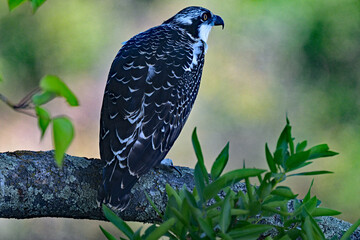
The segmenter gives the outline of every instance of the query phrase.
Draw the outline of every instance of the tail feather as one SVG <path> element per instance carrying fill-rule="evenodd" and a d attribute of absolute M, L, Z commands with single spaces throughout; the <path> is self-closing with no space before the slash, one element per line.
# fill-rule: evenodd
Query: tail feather
<path fill-rule="evenodd" d="M 115 161 L 110 165 L 105 166 L 103 170 L 103 182 L 98 190 L 98 194 L 97 201 L 100 206 L 103 203 L 107 204 L 111 208 L 122 211 L 126 209 L 130 203 L 131 195 L 131 188 L 134 186 L 139 177 L 133 176 L 129 173 L 128 168 L 121 168 Z"/>

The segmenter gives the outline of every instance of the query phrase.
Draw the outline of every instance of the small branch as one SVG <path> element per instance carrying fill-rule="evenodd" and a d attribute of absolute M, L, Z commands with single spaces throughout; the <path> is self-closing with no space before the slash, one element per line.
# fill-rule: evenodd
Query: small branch
<path fill-rule="evenodd" d="M 7 105 L 12 108 L 14 107 L 14 103 L 13 105 L 5 96 L 0 93 L 0 100 L 2 101 Z"/>
<path fill-rule="evenodd" d="M 7 99 L 4 95 L 0 93 L 0 100 L 4 102 L 4 103 L 15 111 L 25 114 L 29 116 L 34 117 L 36 118 L 36 114 L 29 112 L 26 111 L 26 110 L 35 108 L 32 105 L 32 97 L 41 90 L 40 88 L 36 88 L 30 92 L 23 98 L 20 100 L 18 104 L 14 104 Z"/>
<path fill-rule="evenodd" d="M 56 217 L 84 219 L 106 220 L 96 202 L 97 189 L 101 181 L 101 174 L 103 163 L 98 159 L 91 159 L 66 155 L 62 170 L 57 167 L 53 158 L 53 151 L 43 152 L 18 151 L 14 152 L 0 153 L 0 217 L 22 219 L 40 217 Z M 165 189 L 166 182 L 174 188 L 180 188 L 185 184 L 192 190 L 194 186 L 193 168 L 179 167 L 182 176 L 175 171 L 170 171 L 162 169 L 154 169 L 142 177 L 132 190 L 132 199 L 130 205 L 124 212 L 118 213 L 125 221 L 154 222 L 158 220 L 158 216 L 147 200 L 144 192 L 147 192 L 160 211 L 164 211 L 167 200 Z M 319 224 L 326 237 L 341 236 L 352 224 L 332 217 L 321 217 Z M 275 216 L 259 222 L 274 225 L 281 225 L 280 217 Z M 245 190 L 245 184 L 241 183 L 234 186 L 234 191 Z M 351 239 L 360 239 L 360 229 L 353 234 Z"/>

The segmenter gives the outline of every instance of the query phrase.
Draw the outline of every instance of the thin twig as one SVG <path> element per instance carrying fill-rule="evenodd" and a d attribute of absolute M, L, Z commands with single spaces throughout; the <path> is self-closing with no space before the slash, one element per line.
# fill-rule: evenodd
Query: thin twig
<path fill-rule="evenodd" d="M 41 90 L 40 88 L 36 88 L 30 92 L 23 98 L 20 100 L 18 104 L 14 104 L 7 99 L 4 95 L 0 93 L 0 100 L 2 101 L 11 108 L 15 111 L 22 113 L 29 116 L 34 117 L 36 118 L 36 114 L 27 111 L 25 110 L 32 109 L 33 109 L 33 106 L 31 106 L 32 102 L 32 97 Z"/>
<path fill-rule="evenodd" d="M 5 96 L 0 93 L 0 100 L 2 101 L 10 107 L 13 108 L 14 104 L 11 103 Z"/>
<path fill-rule="evenodd" d="M 22 99 L 20 101 L 16 106 L 13 107 L 18 108 L 20 108 L 25 109 L 32 108 L 34 107 L 29 105 L 32 103 L 32 97 L 37 93 L 41 91 L 42 90 L 38 87 L 36 88 L 29 93 Z"/>

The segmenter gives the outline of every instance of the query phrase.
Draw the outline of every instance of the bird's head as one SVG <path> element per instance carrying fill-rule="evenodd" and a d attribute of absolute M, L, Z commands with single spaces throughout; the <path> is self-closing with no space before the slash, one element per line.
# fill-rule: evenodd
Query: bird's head
<path fill-rule="evenodd" d="M 182 10 L 168 20 L 163 23 L 165 24 L 169 24 L 177 26 L 184 29 L 186 31 L 194 38 L 199 38 L 206 42 L 209 34 L 213 26 L 221 25 L 224 29 L 224 23 L 223 19 L 219 16 L 213 14 L 212 12 L 205 8 L 192 6 L 193 7 L 188 7 Z"/>

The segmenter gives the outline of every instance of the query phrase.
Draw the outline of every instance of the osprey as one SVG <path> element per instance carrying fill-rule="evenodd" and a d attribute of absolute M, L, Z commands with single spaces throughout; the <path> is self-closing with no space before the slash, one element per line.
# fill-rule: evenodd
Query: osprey
<path fill-rule="evenodd" d="M 222 18 L 201 7 L 187 7 L 160 25 L 138 34 L 126 42 L 117 54 L 111 66 L 105 90 L 101 112 L 100 127 L 100 151 L 101 159 L 106 162 L 103 172 L 103 182 L 99 189 L 97 202 L 107 204 L 116 209 L 123 210 L 128 206 L 130 199 L 130 190 L 140 177 L 162 161 L 179 135 L 190 113 L 199 89 L 204 61 L 204 56 L 207 50 L 207 41 L 211 28 L 215 25 L 224 25 Z"/>

